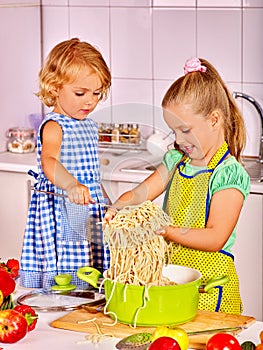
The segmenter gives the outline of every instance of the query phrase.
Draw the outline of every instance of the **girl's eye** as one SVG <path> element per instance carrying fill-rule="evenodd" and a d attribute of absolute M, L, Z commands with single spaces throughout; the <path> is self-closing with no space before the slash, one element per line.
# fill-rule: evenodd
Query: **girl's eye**
<path fill-rule="evenodd" d="M 95 98 L 100 98 L 100 97 L 102 93 L 100 92 L 93 92 L 93 94 L 92 92 L 93 96 L 97 97 Z M 81 97 L 85 95 L 85 92 L 75 92 L 75 95 L 79 97 Z"/>
<path fill-rule="evenodd" d="M 186 134 L 190 132 L 190 129 L 186 129 L 181 131 L 183 132 L 181 133 L 185 133 Z"/>

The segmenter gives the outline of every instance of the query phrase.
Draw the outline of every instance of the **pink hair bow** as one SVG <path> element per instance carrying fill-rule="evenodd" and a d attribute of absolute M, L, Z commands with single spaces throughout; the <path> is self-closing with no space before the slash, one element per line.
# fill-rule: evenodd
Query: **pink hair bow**
<path fill-rule="evenodd" d="M 185 75 L 189 73 L 197 71 L 204 72 L 208 69 L 200 63 L 202 62 L 197 58 L 191 58 L 186 61 L 184 68 L 184 73 Z"/>

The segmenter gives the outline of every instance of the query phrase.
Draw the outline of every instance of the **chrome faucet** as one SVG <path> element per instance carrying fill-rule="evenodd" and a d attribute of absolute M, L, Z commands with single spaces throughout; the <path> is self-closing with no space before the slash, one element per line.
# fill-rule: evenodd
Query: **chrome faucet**
<path fill-rule="evenodd" d="M 263 110 L 260 104 L 252 97 L 248 95 L 241 92 L 233 92 L 232 94 L 234 98 L 243 98 L 249 101 L 249 102 L 253 104 L 257 111 L 261 121 L 261 137 L 260 141 L 259 158 L 259 162 L 263 163 Z"/>

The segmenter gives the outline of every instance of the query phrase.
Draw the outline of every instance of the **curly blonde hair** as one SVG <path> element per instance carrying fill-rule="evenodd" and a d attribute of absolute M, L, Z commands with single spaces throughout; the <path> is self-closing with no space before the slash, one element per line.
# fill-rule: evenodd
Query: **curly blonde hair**
<path fill-rule="evenodd" d="M 163 98 L 162 105 L 164 109 L 172 104 L 177 104 L 186 103 L 191 104 L 193 112 L 197 114 L 201 114 L 205 116 L 209 115 L 215 110 L 219 110 L 222 114 L 224 122 L 224 136 L 229 148 L 231 154 L 241 163 L 241 155 L 246 143 L 246 132 L 243 117 L 236 104 L 232 96 L 215 67 L 206 60 L 199 57 L 202 66 L 206 67 L 206 72 L 196 71 L 192 72 L 185 75 L 176 80 L 170 87 Z"/>
<path fill-rule="evenodd" d="M 64 41 L 58 44 L 52 49 L 39 73 L 39 92 L 36 94 L 46 106 L 50 107 L 55 105 L 56 99 L 52 92 L 52 90 L 61 88 L 64 84 L 72 82 L 76 79 L 79 72 L 82 68 L 91 67 L 98 76 L 102 84 L 102 90 L 100 100 L 106 99 L 111 85 L 111 74 L 107 65 L 100 52 L 93 46 L 86 42 L 82 42 L 77 38 L 72 38 L 72 39 Z"/>

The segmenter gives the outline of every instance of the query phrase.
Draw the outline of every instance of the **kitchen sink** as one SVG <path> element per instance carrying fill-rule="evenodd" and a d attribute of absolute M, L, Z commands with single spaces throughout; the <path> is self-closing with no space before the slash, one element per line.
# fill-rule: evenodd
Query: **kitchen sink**
<path fill-rule="evenodd" d="M 258 182 L 263 182 L 263 163 L 260 163 L 257 159 L 253 158 L 242 158 L 243 164 L 251 179 L 251 181 Z"/>

